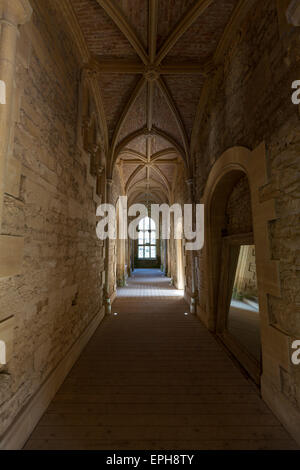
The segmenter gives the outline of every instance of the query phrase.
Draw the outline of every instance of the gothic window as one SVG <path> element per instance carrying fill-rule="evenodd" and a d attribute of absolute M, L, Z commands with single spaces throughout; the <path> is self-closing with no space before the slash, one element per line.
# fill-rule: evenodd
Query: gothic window
<path fill-rule="evenodd" d="M 150 217 L 146 217 L 140 221 L 138 229 L 139 234 L 138 241 L 138 259 L 156 259 L 156 224 Z"/>

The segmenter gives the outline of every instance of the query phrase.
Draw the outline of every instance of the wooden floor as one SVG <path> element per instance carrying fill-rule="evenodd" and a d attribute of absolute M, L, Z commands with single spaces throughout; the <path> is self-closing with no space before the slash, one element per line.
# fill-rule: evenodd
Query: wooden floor
<path fill-rule="evenodd" d="M 169 286 L 169 280 L 163 277 L 159 271 L 137 270 L 128 287 L 121 290 L 112 310 L 119 314 L 105 319 L 75 365 L 27 443 L 25 449 L 128 449 L 132 450 L 187 449 L 297 449 L 296 445 L 258 395 L 258 391 L 226 354 L 222 347 L 194 316 L 184 316 L 187 307 L 180 293 Z"/>

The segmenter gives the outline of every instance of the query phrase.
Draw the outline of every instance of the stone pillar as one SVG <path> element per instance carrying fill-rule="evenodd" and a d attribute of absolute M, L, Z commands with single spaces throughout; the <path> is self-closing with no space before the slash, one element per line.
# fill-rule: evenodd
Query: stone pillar
<path fill-rule="evenodd" d="M 299 27 L 300 25 L 300 4 L 299 0 L 292 0 L 290 3 L 286 13 L 287 20 L 289 24 L 291 24 L 296 27 Z"/>
<path fill-rule="evenodd" d="M 117 260 L 117 286 L 120 287 L 124 287 L 125 283 L 126 283 L 125 270 L 125 241 L 118 238 L 116 244 L 117 254 L 116 252 Z"/>
<path fill-rule="evenodd" d="M 110 241 L 108 237 L 105 241 L 105 281 L 104 294 L 105 310 L 105 314 L 110 316 L 111 312 L 111 304 L 109 288 L 110 274 L 109 276 L 110 270 L 110 263 L 113 261 L 109 259 L 110 255 Z M 106 182 L 106 202 L 109 203 L 111 202 L 111 191 L 113 180 L 107 177 Z"/>
<path fill-rule="evenodd" d="M 132 268 L 132 272 L 134 272 L 136 268 L 135 267 L 135 241 L 133 240 L 131 240 L 131 254 L 132 262 L 131 264 Z"/>
<path fill-rule="evenodd" d="M 189 252 L 189 254 L 191 262 L 191 292 L 190 311 L 191 315 L 196 313 L 196 305 L 197 295 L 195 277 L 195 254 L 193 250 Z M 188 188 L 188 195 L 189 203 L 194 205 L 194 201 L 193 186 L 194 184 L 193 179 L 189 179 L 186 181 Z M 194 224 L 194 213 L 193 215 L 193 226 Z"/>
<path fill-rule="evenodd" d="M 131 241 L 128 237 L 127 244 L 127 276 L 130 277 L 131 277 L 131 268 L 132 264 L 131 255 Z"/>
<path fill-rule="evenodd" d="M 18 26 L 24 24 L 31 19 L 32 10 L 28 0 L 0 0 L 0 77 L 5 93 L 5 102 L 0 105 L 0 232 L 1 230 L 5 177 L 11 129 L 13 124 L 12 120 L 14 89 L 15 65 L 17 40 L 19 35 Z"/>
<path fill-rule="evenodd" d="M 167 257 L 167 240 L 163 240 L 163 260 L 164 258 L 163 267 L 163 271 L 165 276 L 167 276 L 168 272 Z"/>
<path fill-rule="evenodd" d="M 117 274 L 116 272 L 117 287 L 124 287 L 126 284 L 126 274 L 125 267 L 127 258 L 126 241 L 124 237 L 126 237 L 127 225 L 126 227 L 127 219 L 127 207 L 123 205 L 123 199 L 120 197 L 117 204 L 117 227 L 116 254 L 116 261 L 117 265 L 116 268 Z"/>
<path fill-rule="evenodd" d="M 171 245 L 170 240 L 165 241 L 167 242 L 167 277 L 171 278 Z"/>

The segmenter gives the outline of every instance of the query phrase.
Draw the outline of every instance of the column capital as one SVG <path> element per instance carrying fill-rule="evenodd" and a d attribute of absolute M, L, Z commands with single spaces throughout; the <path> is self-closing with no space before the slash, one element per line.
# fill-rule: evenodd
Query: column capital
<path fill-rule="evenodd" d="M 28 0 L 0 0 L 0 21 L 6 21 L 16 26 L 21 25 L 26 23 L 30 20 L 32 13 L 32 8 Z"/>
<path fill-rule="evenodd" d="M 294 26 L 300 26 L 300 4 L 298 0 L 292 0 L 286 12 L 286 16 L 289 24 L 291 24 Z"/>
<path fill-rule="evenodd" d="M 108 186 L 112 186 L 113 182 L 114 181 L 110 178 L 108 178 L 106 179 L 106 183 Z"/>

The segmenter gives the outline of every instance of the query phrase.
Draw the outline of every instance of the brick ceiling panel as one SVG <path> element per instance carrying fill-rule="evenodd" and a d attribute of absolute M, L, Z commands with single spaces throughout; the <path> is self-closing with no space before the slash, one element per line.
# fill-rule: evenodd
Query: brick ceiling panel
<path fill-rule="evenodd" d="M 188 75 L 168 75 L 165 80 L 171 92 L 182 117 L 188 137 L 190 137 L 192 130 L 199 100 L 204 82 L 204 78 L 202 76 Z"/>
<path fill-rule="evenodd" d="M 163 138 L 159 136 L 155 136 L 152 140 L 152 154 L 154 154 L 161 151 L 171 147 L 171 145 L 168 141 Z"/>
<path fill-rule="evenodd" d="M 124 184 L 126 184 L 128 180 L 135 170 L 137 169 L 138 165 L 132 165 L 134 164 L 127 165 L 126 166 L 125 161 L 122 166 L 122 170 L 124 179 Z"/>
<path fill-rule="evenodd" d="M 137 55 L 132 47 L 123 34 L 100 6 L 97 2 L 97 0 L 70 0 L 89 49 L 91 53 L 107 58 L 137 59 Z"/>
<path fill-rule="evenodd" d="M 174 116 L 165 98 L 160 90 L 158 86 L 155 86 L 154 101 L 154 117 L 153 122 L 156 127 L 164 131 L 175 139 L 183 146 L 183 143 L 181 138 L 180 131 Z"/>
<path fill-rule="evenodd" d="M 167 179 L 170 185 L 172 185 L 174 177 L 175 169 L 176 169 L 176 165 L 169 163 L 171 164 L 160 163 L 159 160 L 156 163 L 156 164 L 162 172 Z"/>
<path fill-rule="evenodd" d="M 146 128 L 146 120 L 147 98 L 147 91 L 145 87 L 136 100 L 134 104 L 128 114 L 121 129 L 118 141 L 119 143 L 123 139 L 128 135 L 134 132 L 138 129 Z"/>
<path fill-rule="evenodd" d="M 146 170 L 145 168 L 141 170 L 133 179 L 131 185 L 132 186 L 137 183 L 137 182 L 142 180 L 146 178 Z"/>
<path fill-rule="evenodd" d="M 158 26 L 158 31 L 157 40 L 158 48 L 160 48 L 163 44 L 169 35 L 173 30 L 182 17 L 195 2 L 195 0 L 162 0 L 164 1 L 159 1 L 158 10 L 159 21 Z"/>
<path fill-rule="evenodd" d="M 178 60 L 178 56 L 183 61 L 203 62 L 204 61 L 212 56 L 222 36 L 224 30 L 231 16 L 234 9 L 238 2 L 238 0 L 222 0 L 222 2 L 215 0 L 207 9 L 203 15 L 201 15 L 179 40 L 170 51 L 165 62 L 168 63 Z"/>
<path fill-rule="evenodd" d="M 119 74 L 110 74 L 108 75 L 104 74 L 99 76 L 99 79 L 101 91 L 103 98 L 110 140 L 112 136 L 123 109 L 129 99 L 137 81 L 137 77 L 135 75 Z"/>
<path fill-rule="evenodd" d="M 146 155 L 146 140 L 144 136 L 139 136 L 130 142 L 127 146 L 127 148 L 134 150 L 142 154 L 142 155 Z"/>
<path fill-rule="evenodd" d="M 161 177 L 159 173 L 156 171 L 152 169 L 150 171 L 150 178 L 155 181 L 157 181 L 161 184 L 166 188 L 166 185 L 164 180 L 163 177 Z"/>
<path fill-rule="evenodd" d="M 113 0 L 113 1 L 123 13 L 128 22 L 135 32 L 141 41 L 145 48 L 147 48 L 148 38 L 148 0 Z"/>

